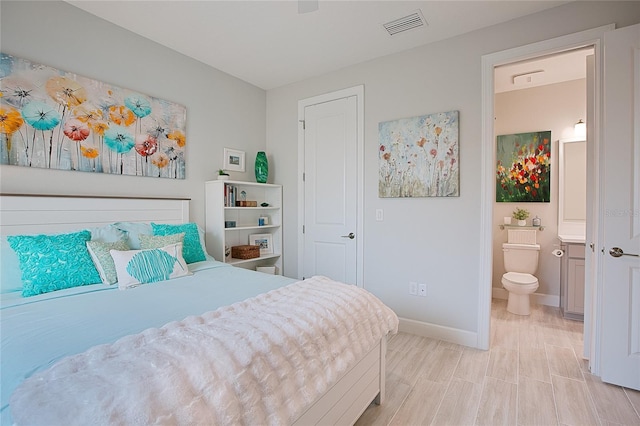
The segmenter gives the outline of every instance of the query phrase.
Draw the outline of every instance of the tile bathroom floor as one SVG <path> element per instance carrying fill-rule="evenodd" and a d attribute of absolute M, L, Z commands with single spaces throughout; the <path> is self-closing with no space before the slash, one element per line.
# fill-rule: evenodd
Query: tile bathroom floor
<path fill-rule="evenodd" d="M 583 323 L 564 319 L 558 309 L 542 305 L 532 305 L 532 314 L 526 318 L 506 312 L 506 300 L 494 299 L 492 303 L 491 338 L 490 351 L 484 351 L 428 338 L 402 333 L 392 336 L 388 343 L 386 381 L 386 400 L 382 406 L 370 405 L 355 425 L 622 425 L 640 425 L 640 392 L 603 383 L 598 377 L 589 374 L 586 361 L 582 359 Z"/>

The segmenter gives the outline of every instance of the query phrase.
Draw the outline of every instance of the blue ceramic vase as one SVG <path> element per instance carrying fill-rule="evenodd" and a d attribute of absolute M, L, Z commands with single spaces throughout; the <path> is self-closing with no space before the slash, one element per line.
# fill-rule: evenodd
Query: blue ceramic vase
<path fill-rule="evenodd" d="M 259 151 L 256 156 L 255 163 L 255 175 L 257 183 L 266 183 L 268 178 L 268 162 L 266 154 L 264 151 Z"/>

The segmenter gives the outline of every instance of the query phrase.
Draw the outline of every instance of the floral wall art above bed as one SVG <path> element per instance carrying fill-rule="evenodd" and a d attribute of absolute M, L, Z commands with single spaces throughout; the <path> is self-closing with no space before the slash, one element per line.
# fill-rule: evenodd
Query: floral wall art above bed
<path fill-rule="evenodd" d="M 420 197 L 442 197 L 459 196 L 459 166 L 458 162 L 459 148 L 459 111 L 451 111 L 379 123 L 379 198 Z"/>
<path fill-rule="evenodd" d="M 0 52 L 0 164 L 53 169 L 115 174 L 159 177 L 177 179 L 185 179 L 186 108 L 181 105 L 64 71 L 6 54 Z"/>

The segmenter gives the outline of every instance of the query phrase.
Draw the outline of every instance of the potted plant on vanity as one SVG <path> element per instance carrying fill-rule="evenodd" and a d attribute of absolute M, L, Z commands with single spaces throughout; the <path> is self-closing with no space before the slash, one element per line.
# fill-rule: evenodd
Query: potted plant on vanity
<path fill-rule="evenodd" d="M 525 209 L 517 208 L 512 212 L 512 217 L 518 221 L 518 225 L 521 226 L 525 226 L 526 224 L 526 220 L 529 216 L 529 211 Z"/>

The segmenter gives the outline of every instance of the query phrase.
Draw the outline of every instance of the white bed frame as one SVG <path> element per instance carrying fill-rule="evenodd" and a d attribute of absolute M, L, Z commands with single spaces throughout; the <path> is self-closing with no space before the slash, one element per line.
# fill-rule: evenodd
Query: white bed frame
<path fill-rule="evenodd" d="M 189 199 L 181 198 L 147 198 L 92 196 L 20 195 L 8 194 L 0 194 L 0 235 L 31 234 L 65 232 L 87 228 L 97 227 L 116 222 L 139 222 L 184 223 L 189 222 Z M 378 405 L 383 402 L 385 394 L 385 372 L 386 336 L 298 419 L 293 424 L 298 425 L 353 425 L 373 400 Z"/>

